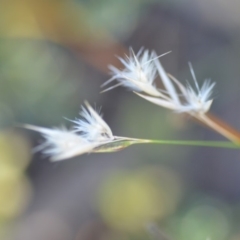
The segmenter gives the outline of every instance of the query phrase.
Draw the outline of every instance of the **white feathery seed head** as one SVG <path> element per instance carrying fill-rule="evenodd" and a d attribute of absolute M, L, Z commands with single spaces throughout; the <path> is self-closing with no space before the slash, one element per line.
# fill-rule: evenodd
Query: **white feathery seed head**
<path fill-rule="evenodd" d="M 210 79 L 206 79 L 203 83 L 202 87 L 200 88 L 198 83 L 192 66 L 190 62 L 189 64 L 190 70 L 192 75 L 195 86 L 195 90 L 189 83 L 183 92 L 182 93 L 184 97 L 186 102 L 183 105 L 179 111 L 180 112 L 189 112 L 193 114 L 203 114 L 207 112 L 210 108 L 213 101 L 211 97 L 213 89 L 215 85 L 215 82 L 211 82 Z"/>
<path fill-rule="evenodd" d="M 184 96 L 187 102 L 187 103 L 182 106 L 182 109 L 179 110 L 179 112 L 185 112 L 200 113 L 200 114 L 208 112 L 212 104 L 213 100 L 211 97 L 213 87 L 215 86 L 215 83 L 211 83 L 210 80 L 205 80 L 201 88 L 196 91 L 191 87 L 189 85 L 186 90 L 186 95 Z"/>
<path fill-rule="evenodd" d="M 158 58 L 168 53 L 166 53 L 158 57 L 154 51 L 150 52 L 142 48 L 136 55 L 131 48 L 130 50 L 130 55 L 125 58 L 119 58 L 125 68 L 120 70 L 110 65 L 113 77 L 103 84 L 104 86 L 115 80 L 119 83 L 105 90 L 107 91 L 119 86 L 127 87 L 139 96 L 153 103 L 172 110 L 179 113 L 184 112 L 194 115 L 203 114 L 207 112 L 210 108 L 213 100 L 211 96 L 215 83 L 213 83 L 209 80 L 205 80 L 201 88 L 199 86 L 191 64 L 189 62 L 190 71 L 192 75 L 194 83 L 194 88 L 189 84 L 185 86 L 175 78 L 168 74 L 162 66 Z M 154 81 L 158 74 L 165 89 L 157 89 Z"/>
<path fill-rule="evenodd" d="M 91 148 L 90 144 L 82 137 L 78 135 L 74 132 L 63 127 L 62 128 L 58 128 L 52 129 L 40 127 L 29 125 L 24 125 L 25 128 L 40 132 L 46 141 L 44 142 L 37 147 L 36 146 L 35 151 L 40 151 L 42 150 L 44 154 L 50 157 L 52 161 L 57 161 L 72 157 L 78 155 L 82 153 L 88 152 Z"/>
<path fill-rule="evenodd" d="M 88 102 L 85 102 L 86 107 L 82 107 L 80 114 L 83 118 L 72 121 L 75 125 L 72 130 L 67 130 L 65 127 L 52 129 L 40 127 L 29 125 L 24 125 L 25 128 L 36 131 L 41 133 L 45 140 L 42 144 L 35 148 L 36 151 L 43 151 L 44 154 L 50 157 L 52 161 L 57 161 L 62 160 L 86 153 L 93 152 L 96 148 L 101 146 L 125 138 L 114 137 L 110 128 L 107 124 L 97 112 L 90 106 Z"/>
<path fill-rule="evenodd" d="M 162 94 L 156 87 L 154 81 L 157 75 L 156 67 L 153 60 L 169 53 L 167 53 L 157 56 L 154 51 L 150 52 L 141 48 L 136 55 L 132 49 L 130 49 L 130 55 L 125 57 L 125 59 L 119 57 L 119 59 L 124 66 L 124 69 L 120 70 L 113 66 L 108 67 L 111 69 L 112 78 L 106 82 L 101 86 L 105 86 L 115 80 L 119 82 L 117 84 L 103 91 L 104 92 L 112 89 L 119 86 L 123 86 L 128 88 L 133 91 L 140 92 L 144 92 L 152 96 L 161 96 Z"/>
<path fill-rule="evenodd" d="M 90 106 L 88 102 L 85 102 L 86 108 L 82 106 L 82 112 L 81 110 L 80 114 L 82 117 L 82 119 L 78 119 L 73 121 L 76 125 L 74 127 L 75 131 L 80 133 L 81 136 L 88 141 L 93 142 L 95 142 L 110 141 L 114 139 L 112 132 L 110 128 L 107 124 L 102 118 L 102 116 L 98 113 Z"/>
<path fill-rule="evenodd" d="M 153 103 L 172 110 L 176 112 L 181 113 L 185 112 L 195 116 L 199 114 L 205 114 L 210 108 L 213 101 L 211 97 L 212 93 L 215 83 L 212 84 L 210 80 L 205 80 L 201 88 L 199 86 L 194 72 L 191 64 L 189 63 L 191 73 L 193 78 L 194 84 L 194 89 L 189 83 L 185 86 L 175 78 L 169 74 L 166 73 L 159 60 L 155 59 L 154 61 L 157 68 L 157 70 L 165 88 L 165 90 L 162 90 L 162 95 L 158 97 L 149 96 L 134 92 L 139 96 Z"/>

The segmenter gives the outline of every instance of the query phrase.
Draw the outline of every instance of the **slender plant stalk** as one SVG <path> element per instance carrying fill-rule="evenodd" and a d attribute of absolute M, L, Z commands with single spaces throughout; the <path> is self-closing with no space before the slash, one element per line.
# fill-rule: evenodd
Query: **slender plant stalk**
<path fill-rule="evenodd" d="M 185 146 L 212 147 L 223 148 L 236 149 L 240 149 L 240 144 L 236 144 L 232 142 L 228 141 L 195 141 L 187 140 L 189 141 L 175 140 L 161 140 L 143 139 L 127 138 L 121 137 L 117 137 L 120 139 L 113 142 L 110 142 L 102 145 L 94 149 L 94 152 L 109 152 L 118 151 L 125 148 L 135 144 L 155 144 L 168 145 Z"/>
<path fill-rule="evenodd" d="M 236 130 L 220 119 L 215 116 L 211 114 L 203 114 L 205 115 L 201 115 L 193 116 L 196 118 L 212 129 L 228 139 L 233 142 L 237 144 L 239 144 L 240 142 L 240 133 Z"/>
<path fill-rule="evenodd" d="M 138 143 L 148 143 L 156 144 L 171 145 L 188 146 L 195 146 L 210 147 L 225 148 L 238 149 L 240 148 L 240 144 L 235 144 L 231 142 L 221 141 L 181 141 L 163 140 L 150 140 L 146 141 L 147 140 Z M 135 142 L 137 143 L 139 142 Z"/>

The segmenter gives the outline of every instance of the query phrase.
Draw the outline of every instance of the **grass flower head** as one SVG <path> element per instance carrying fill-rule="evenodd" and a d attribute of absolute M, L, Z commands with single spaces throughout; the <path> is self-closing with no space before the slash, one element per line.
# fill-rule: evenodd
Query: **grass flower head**
<path fill-rule="evenodd" d="M 179 111 L 184 112 L 192 112 L 193 114 L 197 113 L 198 114 L 203 114 L 207 112 L 210 108 L 213 100 L 211 97 L 213 89 L 215 85 L 215 83 L 210 81 L 210 79 L 206 79 L 203 84 L 201 88 L 200 88 L 198 83 L 193 69 L 191 64 L 189 62 L 190 70 L 194 81 L 195 87 L 195 91 L 194 89 L 189 83 L 183 92 L 182 92 L 184 96 L 186 103 L 182 106 L 182 110 Z"/>
<path fill-rule="evenodd" d="M 81 110 L 80 114 L 82 117 L 82 119 L 78 119 L 73 121 L 76 125 L 74 127 L 75 131 L 80 133 L 82 137 L 91 142 L 95 142 L 110 141 L 114 139 L 112 132 L 110 128 L 107 124 L 102 118 L 101 114 L 96 112 L 89 104 L 88 102 L 85 102 L 86 108 L 82 106 L 82 112 Z"/>
<path fill-rule="evenodd" d="M 69 130 L 63 127 L 61 128 L 57 128 L 53 129 L 40 127 L 29 125 L 25 125 L 25 128 L 40 132 L 45 140 L 44 142 L 35 148 L 35 151 L 42 151 L 45 155 L 50 157 L 52 161 L 58 161 L 63 159 L 72 157 L 82 153 L 83 152 L 88 152 L 90 148 L 90 144 L 82 137 L 71 130 Z"/>
<path fill-rule="evenodd" d="M 149 50 L 145 50 L 144 51 L 142 47 L 136 55 L 132 49 L 130 49 L 130 55 L 125 57 L 125 59 L 119 58 L 125 68 L 121 70 L 113 66 L 110 66 L 111 73 L 113 77 L 103 84 L 104 86 L 110 83 L 115 80 L 119 83 L 103 91 L 107 91 L 119 86 L 123 86 L 133 91 L 140 92 L 144 92 L 152 96 L 161 96 L 161 92 L 159 92 L 154 83 L 157 73 L 156 67 L 153 61 L 156 58 L 158 58 L 168 53 L 157 56 L 155 52 L 149 52 Z"/>
<path fill-rule="evenodd" d="M 36 131 L 41 133 L 45 141 L 34 149 L 37 151 L 42 151 L 45 155 L 49 156 L 52 161 L 57 161 L 62 160 L 73 157 L 83 154 L 93 152 L 111 152 L 119 150 L 128 146 L 135 143 L 146 142 L 146 140 L 136 139 L 124 137 L 113 136 L 112 132 L 110 128 L 107 123 L 103 120 L 101 115 L 90 106 L 88 102 L 85 102 L 86 107 L 82 107 L 80 114 L 82 117 L 81 119 L 71 120 L 75 125 L 73 126 L 73 130 L 68 130 L 65 128 L 60 128 L 52 129 L 40 127 L 29 125 L 24 125 L 25 128 Z"/>
<path fill-rule="evenodd" d="M 211 83 L 209 79 L 205 80 L 201 88 L 200 88 L 191 64 L 189 64 L 195 87 L 193 87 L 188 83 L 186 87 L 179 81 L 171 75 L 166 73 L 166 72 L 159 61 L 160 60 L 154 59 L 160 77 L 165 88 L 166 89 L 161 91 L 164 92 L 165 90 L 164 96 L 156 97 L 147 96 L 143 94 L 136 93 L 141 97 L 153 103 L 172 110 L 179 113 L 184 113 L 182 112 L 188 113 L 192 115 L 198 115 L 205 114 L 210 108 L 213 100 L 211 97 L 212 93 L 215 83 Z"/>

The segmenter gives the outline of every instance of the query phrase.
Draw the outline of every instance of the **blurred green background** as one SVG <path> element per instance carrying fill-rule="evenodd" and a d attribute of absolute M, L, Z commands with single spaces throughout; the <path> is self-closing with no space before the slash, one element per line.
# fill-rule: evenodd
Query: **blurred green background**
<path fill-rule="evenodd" d="M 152 145 L 137 145 L 116 153 L 96 154 L 85 155 L 57 163 L 51 163 L 39 153 L 33 155 L 31 149 L 43 141 L 39 135 L 16 127 L 16 123 L 28 123 L 41 126 L 50 127 L 71 124 L 63 118 L 76 118 L 84 100 L 102 107 L 104 118 L 116 135 L 140 138 L 196 140 L 222 140 L 222 137 L 187 118 L 158 107 L 121 88 L 100 95 L 100 85 L 109 78 L 108 64 L 121 67 L 116 55 L 123 57 L 131 46 L 137 52 L 142 46 L 161 54 L 171 50 L 172 53 L 160 59 L 165 69 L 183 82 L 191 79 L 188 67 L 188 61 L 192 62 L 199 82 L 206 78 L 211 78 L 216 84 L 212 112 L 236 128 L 240 129 L 239 93 L 240 59 L 240 2 L 216 0 L 209 1 L 187 0 L 98 0 L 0 0 L 0 7 L 0 239 L 35 240 L 142 240 L 146 239 L 179 240 L 240 240 L 240 162 L 238 150 Z"/>

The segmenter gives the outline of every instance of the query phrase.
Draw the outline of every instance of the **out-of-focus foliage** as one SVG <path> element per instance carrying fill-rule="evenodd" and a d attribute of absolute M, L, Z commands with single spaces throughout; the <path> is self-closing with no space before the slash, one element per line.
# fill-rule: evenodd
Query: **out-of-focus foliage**
<path fill-rule="evenodd" d="M 218 199 L 210 198 L 198 193 L 190 198 L 192 200 L 186 206 L 183 211 L 172 217 L 167 221 L 167 225 L 171 232 L 174 233 L 174 237 L 181 239 L 194 239 L 196 240 L 204 238 L 222 239 L 226 239 L 229 233 L 231 228 L 232 218 L 231 210 L 229 205 Z"/>
<path fill-rule="evenodd" d="M 141 229 L 146 223 L 158 220 L 163 218 L 174 211 L 180 199 L 182 192 L 182 185 L 176 175 L 169 170 L 159 168 L 149 168 L 151 169 L 145 168 L 134 171 L 130 171 L 114 172 L 104 180 L 103 185 L 99 191 L 99 196 L 97 204 L 99 205 L 99 209 L 103 217 L 109 225 L 115 228 L 121 228 L 131 230 Z"/>
<path fill-rule="evenodd" d="M 188 210 L 188 211 L 182 220 L 181 227 L 181 238 L 184 239 L 196 239 L 196 240 L 204 238 L 207 236 L 210 236 L 215 239 L 224 239 L 227 237 L 229 230 L 229 224 L 228 220 L 224 214 L 221 210 L 213 206 L 209 205 L 200 205 Z"/>
<path fill-rule="evenodd" d="M 9 221 L 14 219 L 22 213 L 28 204 L 31 196 L 31 186 L 27 177 L 25 176 L 24 171 L 29 163 L 31 155 L 30 154 L 30 145 L 28 140 L 22 135 L 16 132 L 10 131 L 1 131 L 0 134 L 0 190 L 0 218 L 1 220 L 0 229 L 4 228 Z M 2 234 L 4 235 L 4 230 Z M 1 237 L 1 230 L 0 235 Z"/>
<path fill-rule="evenodd" d="M 121 39 L 122 38 L 126 38 L 135 29 L 137 22 L 142 13 L 144 16 L 144 9 L 147 5 L 155 2 L 157 0 L 145 0 L 131 1 L 131 3 L 127 0 L 117 1 L 119 0 L 111 0 L 95 1 L 75 0 L 84 6 L 91 14 L 90 24 L 94 26 L 99 25 L 103 28 L 107 29 L 112 34 L 117 37 Z"/>
<path fill-rule="evenodd" d="M 240 59 L 239 36 L 240 17 L 238 13 L 239 5 L 238 1 L 156 0 L 121 1 L 117 0 L 0 0 L 0 239 L 11 233 L 19 240 L 45 239 L 58 240 L 72 239 L 81 240 L 110 239 L 145 240 L 155 236 L 163 240 L 167 235 L 177 240 L 238 240 L 240 235 L 239 228 L 240 215 L 239 194 L 239 152 L 230 150 L 147 145 L 137 145 L 120 152 L 103 154 L 92 154 L 54 164 L 36 154 L 32 156 L 29 141 L 25 136 L 17 132 L 3 130 L 19 123 L 26 123 L 50 127 L 71 123 L 61 117 L 72 119 L 77 117 L 80 105 L 86 100 L 103 108 L 104 118 L 109 124 L 116 135 L 140 138 L 171 139 L 193 139 L 202 140 L 219 138 L 216 134 L 197 125 L 190 119 L 170 113 L 155 106 L 120 88 L 99 95 L 101 84 L 108 79 L 108 65 L 123 67 L 115 55 L 122 57 L 131 45 L 136 52 L 143 46 L 160 54 L 172 50 L 171 54 L 160 59 L 166 70 L 179 77 L 182 82 L 190 78 L 187 62 L 192 61 L 198 80 L 210 77 L 217 84 L 212 111 L 239 129 L 239 93 Z M 153 221 L 160 231 L 147 232 L 145 226 Z M 33 144 L 41 143 L 40 135 L 31 135 Z M 30 191 L 33 184 L 34 192 Z"/>

